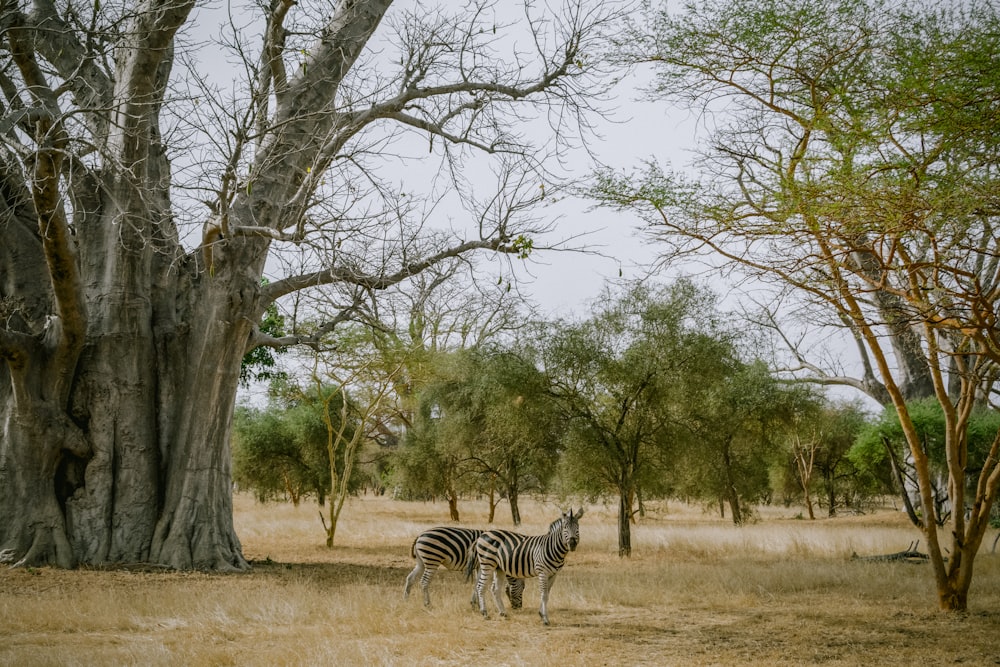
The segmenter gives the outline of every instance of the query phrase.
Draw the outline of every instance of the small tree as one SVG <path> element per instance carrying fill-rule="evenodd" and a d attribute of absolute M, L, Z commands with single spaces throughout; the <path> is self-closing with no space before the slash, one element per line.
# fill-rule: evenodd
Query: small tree
<path fill-rule="evenodd" d="M 826 505 L 828 516 L 836 516 L 839 492 L 845 499 L 844 503 L 857 504 L 872 494 L 870 478 L 856 468 L 848 456 L 857 435 L 866 423 L 866 416 L 859 404 L 817 401 L 812 405 L 796 409 L 786 434 L 782 436 L 787 454 L 787 477 L 794 479 L 805 500 L 810 517 L 814 519 L 813 492 L 820 494 L 816 501 Z"/>
<path fill-rule="evenodd" d="M 344 455 L 337 449 L 331 459 L 329 451 L 330 433 L 340 433 L 349 438 L 356 430 L 352 415 L 344 410 L 344 395 L 337 386 L 302 387 L 281 381 L 273 384 L 268 406 L 264 409 L 242 407 L 237 412 L 234 435 L 234 479 L 245 488 L 254 490 L 260 500 L 266 500 L 279 495 L 286 495 L 297 505 L 305 495 L 315 496 L 321 506 L 326 506 L 326 498 L 347 482 L 353 491 L 360 484 L 356 476 L 345 470 Z"/>
<path fill-rule="evenodd" d="M 779 384 L 761 361 L 746 363 L 738 358 L 734 345 L 716 345 L 713 352 L 699 359 L 696 370 L 684 378 L 684 391 L 687 401 L 680 416 L 687 435 L 679 455 L 688 482 L 683 489 L 688 496 L 718 501 L 720 509 L 728 504 L 733 524 L 745 524 L 754 514 L 753 506 L 771 496 L 769 470 L 778 446 L 775 438 L 787 430 L 796 411 L 815 400 L 805 392 Z"/>
<path fill-rule="evenodd" d="M 677 411 L 683 411 L 682 378 L 698 367 L 698 361 L 714 341 L 711 322 L 714 315 L 714 296 L 688 281 L 680 281 L 662 289 L 633 285 L 619 294 L 605 292 L 594 315 L 579 323 L 562 322 L 555 325 L 542 345 L 542 362 L 565 423 L 564 448 L 565 468 L 579 473 L 574 481 L 578 489 L 593 493 L 614 492 L 618 498 L 619 556 L 631 556 L 631 527 L 636 509 L 635 503 L 644 485 L 653 486 L 663 475 L 659 468 L 678 431 Z"/>
<path fill-rule="evenodd" d="M 233 448 L 233 477 L 237 488 L 253 492 L 259 501 L 267 501 L 285 494 L 297 506 L 305 493 L 314 492 L 321 499 L 325 497 L 327 482 L 323 467 L 317 470 L 310 464 L 314 457 L 306 455 L 303 448 L 313 444 L 297 438 L 284 410 L 274 405 L 265 410 L 243 407 L 237 409 L 234 421 Z"/>
<path fill-rule="evenodd" d="M 521 523 L 519 496 L 525 490 L 541 491 L 551 474 L 557 456 L 556 415 L 544 377 L 535 366 L 512 349 L 492 347 L 471 349 L 453 353 L 444 363 L 451 372 L 441 374 L 426 390 L 434 402 L 438 432 L 447 442 L 445 446 L 459 457 L 466 472 L 477 477 L 477 486 L 491 496 L 490 522 L 496 505 L 495 492 L 497 486 L 508 501 L 514 526 Z"/>
<path fill-rule="evenodd" d="M 318 412 L 324 429 L 323 438 L 329 475 L 330 500 L 327 518 L 320 514 L 326 537 L 326 546 L 332 549 L 340 516 L 352 486 L 352 479 L 359 450 L 367 442 L 375 439 L 379 421 L 374 418 L 379 412 L 382 403 L 391 392 L 402 369 L 400 365 L 386 373 L 381 363 L 382 359 L 370 345 L 362 344 L 346 348 L 339 348 L 332 352 L 318 350 L 314 353 L 310 389 L 301 393 L 302 401 L 312 405 Z"/>
<path fill-rule="evenodd" d="M 813 471 L 817 452 L 820 447 L 817 433 L 803 442 L 799 434 L 795 432 L 791 449 L 795 463 L 799 482 L 803 492 L 804 501 L 810 520 L 814 520 L 815 516 L 812 498 L 810 492 Z"/>

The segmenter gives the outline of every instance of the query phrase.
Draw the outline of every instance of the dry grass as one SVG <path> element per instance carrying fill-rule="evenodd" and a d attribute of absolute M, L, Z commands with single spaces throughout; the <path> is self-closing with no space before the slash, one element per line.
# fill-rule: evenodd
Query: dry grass
<path fill-rule="evenodd" d="M 421 529 L 443 522 L 446 506 L 366 498 L 352 500 L 345 510 L 334 550 L 327 550 L 315 506 L 259 505 L 239 497 L 236 520 L 247 557 L 256 562 L 249 575 L 112 571 L 0 570 L 0 665 L 470 665 L 885 665 L 1000 664 L 1000 555 L 981 554 L 969 614 L 938 613 L 927 565 L 861 563 L 849 556 L 900 551 L 918 536 L 896 512 L 812 522 L 791 518 L 798 511 L 768 511 L 760 523 L 740 529 L 691 508 L 671 504 L 648 515 L 633 531 L 634 558 L 618 560 L 614 511 L 592 506 L 581 523 L 582 547 L 572 555 L 550 598 L 551 627 L 543 627 L 537 615 L 537 584 L 528 582 L 524 609 L 501 621 L 489 601 L 492 619 L 484 620 L 468 606 L 469 589 L 460 574 L 440 571 L 431 586 L 433 608 L 424 610 L 418 590 L 404 601 L 401 586 L 412 565 L 408 547 Z M 523 532 L 541 533 L 558 510 L 554 505 L 528 502 Z M 483 525 L 485 505 L 467 502 L 463 507 L 469 525 Z"/>

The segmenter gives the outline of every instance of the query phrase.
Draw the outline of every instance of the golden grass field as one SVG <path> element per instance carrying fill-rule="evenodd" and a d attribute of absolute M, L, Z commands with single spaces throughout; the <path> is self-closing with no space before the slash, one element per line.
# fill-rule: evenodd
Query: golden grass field
<path fill-rule="evenodd" d="M 618 559 L 615 508 L 590 505 L 581 523 L 581 547 L 570 555 L 549 599 L 550 628 L 539 620 L 537 581 L 528 581 L 524 608 L 503 621 L 488 598 L 491 619 L 485 620 L 469 606 L 470 588 L 461 574 L 440 570 L 431 585 L 432 608 L 424 610 L 418 585 L 407 601 L 402 598 L 403 581 L 413 565 L 409 552 L 412 539 L 424 528 L 448 522 L 445 503 L 410 503 L 370 497 L 351 499 L 345 508 L 333 550 L 326 548 L 316 505 L 259 504 L 245 496 L 236 497 L 236 526 L 254 571 L 239 575 L 170 572 L 27 569 L 0 569 L 0 665 L 243 665 L 853 665 L 927 667 L 949 664 L 978 665 L 1000 664 L 1000 555 L 988 553 L 993 533 L 979 558 L 968 614 L 938 612 L 928 564 L 859 562 L 850 556 L 899 552 L 920 536 L 901 514 L 889 509 L 869 515 L 812 521 L 796 518 L 800 510 L 765 508 L 758 523 L 740 528 L 698 509 L 672 503 L 655 507 L 633 529 L 633 558 Z M 521 532 L 542 533 L 560 510 L 553 503 L 525 502 Z M 462 504 L 464 524 L 483 527 L 487 513 L 483 501 Z M 506 505 L 500 505 L 498 527 L 511 527 Z"/>

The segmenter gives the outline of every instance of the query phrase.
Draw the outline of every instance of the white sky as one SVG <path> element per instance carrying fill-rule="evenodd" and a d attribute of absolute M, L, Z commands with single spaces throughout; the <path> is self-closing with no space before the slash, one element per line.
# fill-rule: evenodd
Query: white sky
<path fill-rule="evenodd" d="M 549 265 L 538 271 L 539 279 L 533 287 L 533 295 L 545 308 L 556 311 L 586 303 L 600 292 L 606 278 L 618 278 L 620 268 L 624 279 L 645 277 L 648 266 L 656 259 L 657 247 L 641 235 L 638 219 L 634 215 L 605 208 L 595 210 L 586 200 L 566 203 L 579 217 L 567 215 L 567 220 L 593 231 L 593 241 L 607 257 L 561 253 L 548 257 Z M 644 160 L 654 159 L 668 168 L 681 169 L 690 161 L 695 143 L 696 124 L 686 112 L 664 104 L 641 100 L 639 77 L 631 77 L 617 87 L 617 107 L 613 116 L 598 126 L 601 137 L 590 141 L 589 148 L 601 162 L 613 168 L 627 170 L 639 168 Z M 585 170 L 593 169 L 593 164 L 587 163 Z"/>
<path fill-rule="evenodd" d="M 590 203 L 578 200 L 564 200 L 538 213 L 559 221 L 553 238 L 586 235 L 574 244 L 585 243 L 601 254 L 586 254 L 567 252 L 536 252 L 517 274 L 519 289 L 540 305 L 544 313 L 554 315 L 586 312 L 587 304 L 598 295 L 607 278 L 618 278 L 620 268 L 624 279 L 646 276 L 645 267 L 655 258 L 655 248 L 637 235 L 637 221 L 633 216 L 604 209 L 589 212 Z M 614 116 L 606 122 L 597 118 L 599 138 L 588 140 L 588 147 L 603 163 L 626 169 L 638 165 L 641 160 L 652 157 L 674 168 L 681 167 L 691 157 L 684 151 L 693 145 L 694 122 L 682 111 L 660 104 L 638 101 L 640 93 L 634 80 L 618 85 Z M 185 28 L 191 37 L 203 43 L 214 38 L 230 14 L 243 23 L 251 23 L 249 15 L 237 9 L 243 0 L 232 0 L 233 10 L 229 9 L 227 0 L 198 7 L 194 27 Z M 198 56 L 204 75 L 217 81 L 224 89 L 236 84 L 243 72 L 207 43 Z M 593 168 L 590 158 L 580 151 L 577 177 L 584 178 Z M 483 190 L 487 191 L 492 184 L 484 181 Z M 467 214 L 455 210 L 455 219 Z M 250 48 L 256 50 L 257 44 L 250 40 Z M 453 215 L 448 211 L 440 211 L 441 216 Z M 405 171 L 399 178 L 405 186 Z M 253 24 L 252 31 L 261 29 Z"/>

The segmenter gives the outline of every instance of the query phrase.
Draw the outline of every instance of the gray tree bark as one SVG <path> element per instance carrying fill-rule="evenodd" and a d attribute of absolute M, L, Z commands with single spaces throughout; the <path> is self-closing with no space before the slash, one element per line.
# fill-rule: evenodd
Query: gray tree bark
<path fill-rule="evenodd" d="M 382 266 L 352 264 L 336 255 L 324 266 L 262 286 L 265 266 L 275 243 L 304 242 L 307 216 L 326 171 L 359 132 L 376 123 L 395 123 L 459 145 L 490 149 L 483 137 L 503 132 L 502 123 L 481 120 L 491 106 L 544 101 L 551 87 L 565 102 L 579 93 L 570 71 L 582 39 L 608 16 L 589 24 L 576 20 L 564 41 L 531 72 L 522 67 L 503 79 L 500 68 L 460 72 L 442 66 L 474 38 L 439 51 L 420 36 L 404 46 L 401 72 L 358 107 L 348 104 L 341 88 L 392 3 L 388 0 L 344 1 L 318 22 L 312 46 L 292 51 L 284 22 L 297 5 L 289 0 L 275 0 L 264 11 L 267 24 L 259 63 L 247 63 L 256 76 L 245 108 L 235 110 L 229 155 L 220 156 L 201 244 L 185 243 L 178 226 L 170 148 L 161 128 L 175 59 L 175 34 L 190 17 L 194 0 L 162 4 L 151 0 L 109 9 L 90 2 L 58 9 L 47 0 L 38 0 L 28 9 L 0 2 L 0 27 L 14 66 L 0 70 L 0 449 L 0 562 L 67 567 L 142 561 L 178 568 L 242 570 L 248 567 L 233 526 L 229 436 L 243 354 L 256 345 L 282 346 L 311 340 L 298 334 L 275 341 L 256 328 L 267 306 L 296 290 L 341 283 L 352 287 L 354 299 L 320 329 L 325 332 L 357 309 L 363 298 L 449 258 L 477 251 L 524 252 L 516 236 L 544 230 L 515 224 L 516 211 L 532 203 L 525 197 L 508 203 L 507 216 L 475 237 L 431 244 L 404 238 Z"/>

